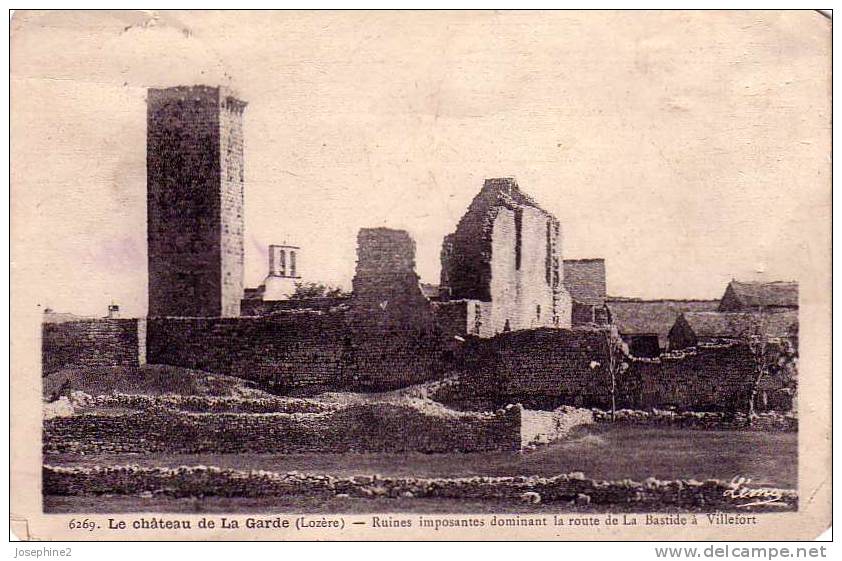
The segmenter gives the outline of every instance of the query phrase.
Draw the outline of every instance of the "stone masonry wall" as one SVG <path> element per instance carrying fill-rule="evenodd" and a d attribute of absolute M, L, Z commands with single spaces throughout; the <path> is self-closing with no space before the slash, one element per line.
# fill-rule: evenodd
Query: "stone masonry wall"
<path fill-rule="evenodd" d="M 255 381 L 274 391 L 283 392 L 306 387 L 316 388 L 335 388 L 342 385 L 342 363 L 346 346 L 344 319 L 341 315 L 305 313 L 292 313 L 265 317 L 233 318 L 149 318 L 147 329 L 147 355 L 149 363 L 179 366 L 239 377 Z"/>
<path fill-rule="evenodd" d="M 461 403 L 475 404 L 485 408 L 507 403 L 521 403 L 529 409 L 551 410 L 561 405 L 609 408 L 611 380 L 606 367 L 608 362 L 604 333 L 596 329 L 561 330 L 540 329 L 502 334 L 490 339 L 471 338 L 461 349 L 456 363 L 461 370 L 459 385 L 442 389 L 438 397 L 455 408 Z M 630 367 L 617 377 L 616 403 L 619 408 L 641 409 L 674 407 L 680 410 L 711 411 L 745 411 L 753 373 L 753 362 L 747 349 L 741 345 L 721 345 L 700 348 L 687 352 L 664 355 L 657 359 L 625 359 Z M 772 398 L 784 384 L 780 381 L 768 378 L 763 389 L 769 394 L 768 409 L 779 407 L 785 400 Z M 757 406 L 763 411 L 762 399 Z"/>
<path fill-rule="evenodd" d="M 527 408 L 552 409 L 560 405 L 595 406 L 605 403 L 608 385 L 606 344 L 602 332 L 587 330 L 579 331 L 548 329 L 507 333 L 493 339 L 492 349 L 498 355 L 502 391 L 514 402 L 523 403 Z"/>
<path fill-rule="evenodd" d="M 390 329 L 399 328 L 408 332 L 431 331 L 434 323 L 432 309 L 429 301 L 422 293 L 415 267 L 415 242 L 406 231 L 383 228 L 364 228 L 359 231 L 357 239 L 357 262 L 350 305 L 352 320 L 357 326 L 380 329 Z"/>
<path fill-rule="evenodd" d="M 697 348 L 691 351 L 666 354 L 655 360 L 638 359 L 631 362 L 629 369 L 622 379 L 622 391 L 625 405 L 636 408 L 676 406 L 681 409 L 723 411 L 746 410 L 751 383 L 754 377 L 753 360 L 746 346 L 736 344 Z"/>
<path fill-rule="evenodd" d="M 470 452 L 494 450 L 516 451 L 520 449 L 520 407 L 513 407 L 494 413 L 457 413 L 438 408 L 431 410 L 408 403 L 372 403 L 347 406 L 338 410 L 315 413 L 190 413 L 161 408 L 123 415 L 105 415 L 85 414 L 44 420 L 44 453 L 143 453 L 156 452 L 179 453 L 233 453 L 256 452 L 264 453 L 374 451 L 403 452 Z"/>
<path fill-rule="evenodd" d="M 478 326 L 480 336 L 489 337 L 504 331 L 549 326 L 569 327 L 571 300 L 561 283 L 560 257 L 562 250 L 559 223 L 553 216 L 542 209 L 527 195 L 521 191 L 513 178 L 486 179 L 480 194 L 475 197 L 453 233 L 445 237 L 441 255 L 442 264 L 441 285 L 446 299 L 489 302 Z"/>
<path fill-rule="evenodd" d="M 143 362 L 145 358 L 142 354 L 142 345 L 139 345 L 139 323 L 142 331 L 144 320 L 128 319 L 100 319 L 57 323 L 42 323 L 42 371 L 43 375 L 66 368 L 112 366 L 137 366 Z"/>
<path fill-rule="evenodd" d="M 219 123 L 221 170 L 220 182 L 221 288 L 221 315 L 227 317 L 236 317 L 240 315 L 240 306 L 244 285 L 244 165 L 243 114 L 246 104 L 221 91 Z"/>
<path fill-rule="evenodd" d="M 149 279 L 149 316 L 234 316 L 238 314 L 242 290 L 242 208 L 243 186 L 242 103 L 230 97 L 223 88 L 196 86 L 149 90 L 147 108 L 147 224 Z"/>
<path fill-rule="evenodd" d="M 255 381 L 271 391 L 282 393 L 307 393 L 334 390 L 380 391 L 399 388 L 444 376 L 450 367 L 453 344 L 443 334 L 403 330 L 399 328 L 356 326 L 345 313 L 288 312 L 264 317 L 234 318 L 153 318 L 148 321 L 147 357 L 150 363 L 180 366 L 235 376 Z"/>
<path fill-rule="evenodd" d="M 295 495 L 326 498 L 337 497 L 379 500 L 412 499 L 489 500 L 499 507 L 501 501 L 509 502 L 514 509 L 518 503 L 547 503 L 584 510 L 593 507 L 629 510 L 633 512 L 656 512 L 686 510 L 709 512 L 736 511 L 741 515 L 761 511 L 789 511 L 798 509 L 798 492 L 794 489 L 775 489 L 776 504 L 744 505 L 752 498 L 733 500 L 742 491 L 751 490 L 732 481 L 710 480 L 659 480 L 651 477 L 643 481 L 623 480 L 608 481 L 591 479 L 578 472 L 547 477 L 537 476 L 442 478 L 386 477 L 371 475 L 348 477 L 293 472 L 283 473 L 260 470 L 249 471 L 203 466 L 159 467 L 125 466 L 57 466 L 45 465 L 43 469 L 43 488 L 46 495 L 132 495 L 151 494 L 178 497 L 262 497 Z"/>
<path fill-rule="evenodd" d="M 594 412 L 588 409 L 583 409 L 567 406 L 562 406 L 552 411 L 526 410 L 522 411 L 521 436 L 522 448 L 533 447 L 550 443 L 567 437 L 574 428 L 594 423 Z"/>

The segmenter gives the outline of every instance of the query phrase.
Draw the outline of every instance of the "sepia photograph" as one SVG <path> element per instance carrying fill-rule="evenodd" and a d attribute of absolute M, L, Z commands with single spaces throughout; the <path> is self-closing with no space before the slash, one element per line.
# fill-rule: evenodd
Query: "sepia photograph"
<path fill-rule="evenodd" d="M 22 539 L 124 540 L 505 539 L 813 539 L 830 526 L 831 18 L 819 11 L 76 11 L 18 11 L 11 16 L 12 527 Z"/>

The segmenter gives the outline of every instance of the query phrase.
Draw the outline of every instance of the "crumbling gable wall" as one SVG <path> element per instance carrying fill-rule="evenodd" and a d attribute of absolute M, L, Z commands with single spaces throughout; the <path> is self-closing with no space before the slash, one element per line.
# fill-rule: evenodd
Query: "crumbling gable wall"
<path fill-rule="evenodd" d="M 433 326 L 433 315 L 430 301 L 423 295 L 419 283 L 420 279 L 415 270 L 415 242 L 406 231 L 386 228 L 364 228 L 359 231 L 357 239 L 357 262 L 355 275 L 352 282 L 353 288 L 351 302 L 351 321 L 362 328 L 400 328 L 411 331 L 430 331 Z"/>
<path fill-rule="evenodd" d="M 406 231 L 386 228 L 364 228 L 358 233 L 357 263 L 348 315 L 348 330 L 352 344 L 345 365 L 345 376 L 354 387 L 389 389 L 429 380 L 445 371 L 442 362 L 447 350 L 446 336 L 437 328 L 431 303 L 422 293 L 415 267 L 415 242 Z"/>
<path fill-rule="evenodd" d="M 543 210 L 527 195 L 520 191 L 514 178 L 487 179 L 481 191 L 475 198 L 453 233 L 445 237 L 441 254 L 442 264 L 441 283 L 445 296 L 451 300 L 468 300 L 469 316 L 466 327 L 466 332 L 486 337 L 505 331 L 543 327 L 570 327 L 571 302 L 566 290 L 561 285 L 560 257 L 561 253 L 560 226 L 555 217 Z"/>

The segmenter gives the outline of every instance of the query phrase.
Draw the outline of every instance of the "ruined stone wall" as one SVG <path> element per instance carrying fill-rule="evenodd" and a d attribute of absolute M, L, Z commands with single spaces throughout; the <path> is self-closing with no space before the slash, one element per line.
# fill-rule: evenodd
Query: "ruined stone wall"
<path fill-rule="evenodd" d="M 471 325 L 469 321 L 470 308 L 476 305 L 474 301 L 460 300 L 455 301 L 439 302 L 432 302 L 432 307 L 436 323 L 441 330 L 445 333 L 451 335 L 465 336 L 469 333 Z"/>
<path fill-rule="evenodd" d="M 327 498 L 338 497 L 377 500 L 403 499 L 486 500 L 498 509 L 501 502 L 508 502 L 514 510 L 524 502 L 554 504 L 560 509 L 575 507 L 577 512 L 593 508 L 600 512 L 617 509 L 619 504 L 633 512 L 696 511 L 709 512 L 726 511 L 744 514 L 760 511 L 790 511 L 799 509 L 797 489 L 775 489 L 778 499 L 774 504 L 746 505 L 732 498 L 739 489 L 730 481 L 710 479 L 703 482 L 692 479 L 674 480 L 659 480 L 653 477 L 638 482 L 629 479 L 609 481 L 588 478 L 580 472 L 552 476 L 454 477 L 425 478 L 421 477 L 385 477 L 365 475 L 338 477 L 321 474 L 291 472 L 283 473 L 261 470 L 241 470 L 203 466 L 158 467 L 126 466 L 53 466 L 45 463 L 42 473 L 44 494 L 62 496 L 84 495 L 133 496 L 152 494 L 175 497 L 264 497 L 294 495 Z M 400 505 L 385 505 L 396 511 Z"/>
<path fill-rule="evenodd" d="M 148 323 L 147 357 L 149 363 L 179 366 L 235 376 L 255 381 L 271 391 L 282 393 L 311 393 L 334 390 L 384 391 L 443 377 L 449 370 L 453 355 L 452 343 L 443 333 L 354 324 L 348 313 L 288 312 L 264 317 L 232 318 L 151 318 Z"/>
<path fill-rule="evenodd" d="M 504 331 L 548 326 L 568 328 L 571 324 L 571 299 L 561 283 L 561 242 L 560 225 L 554 217 L 540 208 L 531 198 L 521 192 L 513 178 L 488 179 L 457 225 L 455 232 L 447 236 L 443 242 L 441 284 L 447 299 L 492 303 L 481 308 L 482 314 L 479 331 L 470 326 L 468 331 L 487 338 Z"/>
<path fill-rule="evenodd" d="M 406 231 L 383 228 L 364 228 L 359 231 L 357 241 L 357 261 L 350 304 L 352 321 L 357 325 L 381 329 L 415 331 L 430 331 L 434 323 L 431 304 L 421 291 L 418 275 L 415 270 L 415 242 Z"/>
<path fill-rule="evenodd" d="M 471 452 L 495 450 L 516 451 L 520 449 L 520 407 L 513 407 L 495 414 L 450 412 L 442 408 L 428 409 L 408 403 L 363 403 L 320 413 L 190 413 L 160 408 L 126 415 L 79 415 L 49 419 L 44 422 L 44 453 L 145 453 L 156 452 L 179 453 L 235 453 L 254 452 L 267 453 L 373 451 L 404 452 Z"/>
<path fill-rule="evenodd" d="M 678 408 L 701 411 L 738 411 L 747 409 L 750 387 L 755 374 L 751 354 L 745 345 L 719 345 L 662 355 L 657 359 L 638 359 L 631 361 L 629 369 L 622 379 L 622 392 L 625 396 L 624 403 L 631 407 L 642 408 L 674 406 Z"/>
<path fill-rule="evenodd" d="M 237 316 L 242 295 L 242 208 L 243 188 L 242 103 L 226 95 L 222 89 L 203 86 L 148 90 L 147 119 L 147 219 L 149 286 L 149 316 Z"/>
<path fill-rule="evenodd" d="M 486 500 L 499 508 L 501 502 L 508 502 L 513 509 L 525 502 L 555 504 L 561 509 L 575 507 L 577 511 L 616 509 L 619 504 L 634 512 L 691 511 L 753 513 L 760 511 L 776 512 L 797 510 L 799 497 L 796 489 L 775 489 L 778 498 L 775 504 L 763 504 L 747 507 L 732 498 L 737 489 L 733 482 L 711 479 L 702 482 L 693 479 L 661 480 L 651 477 L 643 481 L 623 480 L 608 481 L 588 478 L 580 472 L 545 477 L 541 476 L 492 477 L 482 476 L 456 478 L 390 477 L 371 476 L 335 477 L 329 475 L 293 472 L 283 473 L 261 470 L 250 471 L 202 466 L 182 466 L 177 468 L 129 466 L 45 466 L 42 472 L 44 495 L 70 496 L 79 495 L 137 496 L 148 493 L 176 497 L 262 497 L 299 495 L 303 497 L 338 497 L 377 500 L 403 499 Z M 386 505 L 395 509 L 400 505 Z"/>
<path fill-rule="evenodd" d="M 528 448 L 546 444 L 566 438 L 577 427 L 594 423 L 594 412 L 589 409 L 583 409 L 567 406 L 562 406 L 552 411 L 532 410 L 522 410 L 521 437 L 522 448 Z"/>
<path fill-rule="evenodd" d="M 558 286 L 553 286 L 553 272 L 547 273 L 548 229 L 554 231 L 554 220 L 542 211 L 533 207 L 526 206 L 515 209 L 501 208 L 493 222 L 492 241 L 491 278 L 490 290 L 492 306 L 490 310 L 490 317 L 484 318 L 481 336 L 490 336 L 508 329 L 513 330 L 557 326 L 560 321 L 555 311 Z M 552 242 L 548 251 L 552 251 Z"/>
<path fill-rule="evenodd" d="M 501 334 L 492 338 L 470 338 L 460 346 L 454 360 L 454 370 L 459 373 L 458 381 L 435 388 L 433 397 L 454 408 L 475 409 L 491 409 L 511 403 L 521 403 L 529 410 L 552 410 L 563 405 L 593 407 L 605 403 L 606 349 L 603 335 L 595 331 L 566 330 L 543 328 Z"/>
<path fill-rule="evenodd" d="M 490 339 L 471 338 L 459 350 L 455 363 L 461 374 L 459 382 L 437 391 L 436 397 L 453 408 L 465 404 L 469 407 L 492 408 L 508 403 L 521 403 L 529 409 L 551 410 L 561 405 L 610 408 L 611 398 L 607 348 L 603 332 L 595 329 L 560 330 L 540 329 L 498 335 Z M 617 377 L 616 403 L 618 408 L 644 409 L 674 407 L 680 410 L 733 412 L 746 410 L 751 381 L 754 374 L 752 357 L 744 345 L 717 345 L 664 355 L 656 359 L 625 359 L 630 367 Z M 782 391 L 786 381 L 767 378 L 757 401 L 758 409 L 789 409 L 792 398 Z"/>
<path fill-rule="evenodd" d="M 287 392 L 302 388 L 334 388 L 340 385 L 346 332 L 343 316 L 308 313 L 292 313 L 266 317 L 244 318 L 149 318 L 147 329 L 147 355 L 149 363 L 173 365 L 240 377 L 255 381 L 274 391 Z"/>
<path fill-rule="evenodd" d="M 42 375 L 67 368 L 114 366 L 137 366 L 145 360 L 139 341 L 139 325 L 142 333 L 144 320 L 128 319 L 100 319 L 57 323 L 42 323 Z"/>
<path fill-rule="evenodd" d="M 499 358 L 498 371 L 501 378 L 501 390 L 513 402 L 519 402 L 531 409 L 553 409 L 561 405 L 570 405 L 591 407 L 606 403 L 610 381 L 607 371 L 607 349 L 604 336 L 601 332 L 589 330 L 572 330 L 540 329 L 502 335 L 493 339 L 493 350 Z"/>

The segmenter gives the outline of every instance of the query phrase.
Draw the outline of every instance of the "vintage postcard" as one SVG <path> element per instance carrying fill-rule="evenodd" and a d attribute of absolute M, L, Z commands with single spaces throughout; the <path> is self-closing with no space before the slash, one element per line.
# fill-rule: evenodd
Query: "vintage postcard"
<path fill-rule="evenodd" d="M 12 531 L 28 540 L 722 540 L 813 539 L 829 527 L 831 508 L 831 19 L 820 12 L 801 11 L 20 11 L 11 17 L 11 425 Z"/>

